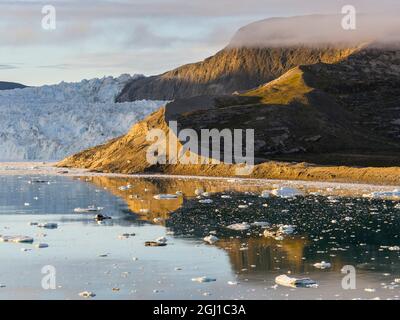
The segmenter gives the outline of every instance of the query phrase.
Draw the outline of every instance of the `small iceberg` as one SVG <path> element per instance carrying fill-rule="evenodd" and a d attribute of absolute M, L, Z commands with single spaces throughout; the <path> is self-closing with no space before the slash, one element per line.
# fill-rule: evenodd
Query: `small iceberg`
<path fill-rule="evenodd" d="M 96 296 L 96 294 L 92 292 L 86 291 L 79 293 L 79 297 L 80 296 L 84 298 L 91 298 Z"/>
<path fill-rule="evenodd" d="M 211 244 L 212 244 L 216 243 L 219 239 L 219 238 L 213 235 L 211 235 L 204 237 L 203 240 L 208 243 Z"/>
<path fill-rule="evenodd" d="M 0 242 L 4 242 L 21 243 L 33 243 L 34 239 L 32 237 L 26 236 L 19 236 L 21 235 L 13 236 L 1 236 L 0 234 Z"/>
<path fill-rule="evenodd" d="M 318 284 L 313 280 L 309 278 L 299 278 L 289 277 L 286 275 L 280 275 L 275 278 L 275 282 L 280 285 L 283 286 L 296 288 L 299 287 L 314 287 Z"/>
<path fill-rule="evenodd" d="M 102 210 L 105 208 L 101 207 L 90 206 L 86 208 L 75 208 L 74 211 L 76 213 L 88 213 L 97 212 Z"/>
<path fill-rule="evenodd" d="M 299 190 L 294 188 L 284 187 L 280 187 L 282 188 L 275 189 L 270 193 L 278 197 L 285 198 L 291 198 L 299 196 L 302 196 L 303 194 L 304 193 Z"/>
<path fill-rule="evenodd" d="M 324 269 L 331 268 L 331 263 L 329 263 L 324 261 L 320 261 L 322 262 L 315 263 L 313 266 L 316 268 L 320 269 Z"/>
<path fill-rule="evenodd" d="M 209 204 L 213 203 L 213 200 L 209 199 L 203 199 L 199 200 L 199 203 L 205 204 Z"/>
<path fill-rule="evenodd" d="M 257 222 L 253 222 L 251 225 L 251 226 L 265 228 L 269 227 L 270 224 L 268 222 L 260 221 L 255 221 Z"/>
<path fill-rule="evenodd" d="M 236 231 L 244 231 L 250 229 L 251 226 L 246 222 L 244 222 L 240 223 L 234 224 L 227 226 L 228 229 Z"/>
<path fill-rule="evenodd" d="M 41 223 L 37 224 L 38 227 L 48 229 L 56 229 L 58 228 L 58 224 L 56 223 Z"/>
<path fill-rule="evenodd" d="M 159 200 L 164 200 L 177 199 L 178 197 L 178 195 L 176 194 L 159 194 L 157 195 L 156 195 L 152 198 Z"/>
<path fill-rule="evenodd" d="M 217 279 L 208 277 L 204 276 L 201 276 L 203 277 L 192 278 L 192 281 L 195 282 L 204 283 L 211 282 L 215 282 L 216 280 Z"/>

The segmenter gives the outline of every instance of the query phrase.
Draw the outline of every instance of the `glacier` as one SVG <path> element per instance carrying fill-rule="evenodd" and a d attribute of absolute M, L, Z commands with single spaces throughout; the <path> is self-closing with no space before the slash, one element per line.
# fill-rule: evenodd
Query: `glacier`
<path fill-rule="evenodd" d="M 62 82 L 58 84 L 0 91 L 0 161 L 23 161 L 27 160 L 42 161 L 55 161 L 85 149 L 105 142 L 111 139 L 126 133 L 133 124 L 139 121 L 163 105 L 165 101 L 140 100 L 131 102 L 116 103 L 115 99 L 127 82 L 143 75 L 136 75 L 132 76 L 125 74 L 117 78 L 111 77 L 97 78 L 74 83 Z"/>

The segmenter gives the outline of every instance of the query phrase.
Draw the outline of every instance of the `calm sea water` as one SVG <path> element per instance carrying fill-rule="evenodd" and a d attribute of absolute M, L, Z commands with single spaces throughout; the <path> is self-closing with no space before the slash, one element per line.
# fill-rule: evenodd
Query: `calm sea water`
<path fill-rule="evenodd" d="M 0 299 L 79 299 L 79 292 L 90 291 L 97 295 L 93 299 L 361 299 L 397 299 L 400 295 L 400 287 L 396 279 L 400 278 L 399 234 L 400 228 L 400 210 L 395 208 L 398 201 L 371 199 L 348 195 L 337 197 L 310 195 L 289 199 L 274 197 L 264 199 L 259 196 L 265 186 L 216 180 L 176 179 L 131 179 L 96 177 L 87 178 L 16 176 L 2 176 L 0 180 L 0 235 L 25 235 L 35 238 L 34 244 L 0 243 Z M 295 233 L 278 240 L 264 237 L 262 227 L 253 227 L 245 231 L 234 231 L 225 227 L 234 223 L 251 222 L 268 222 L 272 227 L 281 224 L 295 225 Z M 319 283 L 317 288 L 292 288 L 275 285 L 275 277 L 282 274 L 297 278 L 308 277 Z M 93 213 L 75 213 L 73 208 L 90 206 L 103 207 L 102 213 L 113 218 L 102 224 L 96 223 Z M 356 289 L 345 290 L 341 282 L 345 276 L 341 271 L 344 266 L 354 266 Z M 42 273 L 44 266 L 50 266 L 55 272 L 55 289 L 43 289 L 43 279 L 48 274 Z M 144 242 L 166 236 L 168 245 L 164 247 L 145 247 Z M 171 200 L 154 200 L 156 194 L 174 194 L 180 190 L 184 196 Z M 194 193 L 197 188 L 211 193 L 203 198 L 211 199 L 213 203 L 201 203 Z M 29 223 L 53 222 L 58 224 L 58 229 L 43 229 Z M 204 242 L 203 237 L 214 233 L 220 240 L 211 245 Z M 323 270 L 316 268 L 314 264 L 322 261 L 331 262 L 331 267 Z M 214 278 L 214 282 L 198 283 L 191 279 L 204 276 Z M 50 247 L 39 249 L 35 247 L 35 243 L 46 243 Z M 123 233 L 136 234 L 125 239 L 119 237 Z"/>

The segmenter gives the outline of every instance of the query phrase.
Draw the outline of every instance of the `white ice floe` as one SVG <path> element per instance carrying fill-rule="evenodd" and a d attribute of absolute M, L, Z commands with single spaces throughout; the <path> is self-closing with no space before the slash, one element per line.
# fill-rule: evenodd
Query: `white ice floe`
<path fill-rule="evenodd" d="M 211 244 L 212 244 L 216 243 L 219 239 L 219 238 L 213 235 L 211 235 L 204 237 L 203 240 L 208 243 Z"/>
<path fill-rule="evenodd" d="M 5 242 L 22 243 L 33 243 L 34 239 L 32 237 L 26 236 L 19 236 L 21 235 L 13 236 L 4 236 L 0 235 L 0 242 Z"/>
<path fill-rule="evenodd" d="M 213 203 L 213 200 L 212 199 L 202 199 L 197 202 L 205 204 L 209 204 Z"/>
<path fill-rule="evenodd" d="M 117 78 L 107 77 L 100 79 L 85 80 L 75 83 L 67 83 L 63 82 L 59 84 L 0 91 L 0 160 L 12 161 L 29 160 L 57 160 L 85 149 L 99 144 L 126 133 L 133 124 L 141 120 L 164 104 L 164 101 L 139 101 L 116 103 L 115 98 L 127 83 L 139 76 L 123 75 Z"/>
<path fill-rule="evenodd" d="M 290 287 L 312 287 L 316 286 L 316 282 L 315 281 L 310 279 L 311 278 L 299 278 L 289 277 L 286 275 L 280 275 L 275 278 L 275 282 L 280 285 Z"/>
<path fill-rule="evenodd" d="M 227 281 L 228 285 L 236 285 L 240 284 L 236 281 L 228 281 L 228 283 Z"/>
<path fill-rule="evenodd" d="M 163 200 L 177 199 L 178 197 L 178 195 L 176 194 L 157 194 L 159 195 L 155 195 L 153 198 L 158 200 L 162 200 L 165 199 Z"/>
<path fill-rule="evenodd" d="M 395 189 L 392 191 L 376 191 L 369 194 L 364 194 L 363 197 L 370 198 L 389 198 L 396 197 L 394 198 L 400 197 L 400 189 Z"/>
<path fill-rule="evenodd" d="M 244 209 L 245 209 L 249 207 L 248 205 L 242 204 L 237 206 L 239 207 L 237 208 Z"/>
<path fill-rule="evenodd" d="M 90 206 L 86 208 L 75 208 L 74 211 L 76 213 L 88 213 L 97 212 L 102 210 L 105 208 L 101 207 Z"/>
<path fill-rule="evenodd" d="M 251 225 L 246 222 L 241 222 L 243 223 L 238 223 L 227 226 L 227 228 L 232 230 L 239 231 L 244 231 L 250 229 Z"/>
<path fill-rule="evenodd" d="M 88 291 L 82 291 L 84 292 L 80 292 L 79 295 L 80 296 L 86 298 L 91 298 L 96 296 L 96 294 L 92 292 Z"/>
<path fill-rule="evenodd" d="M 49 247 L 49 245 L 45 243 L 39 243 L 34 245 L 36 246 L 34 247 L 41 249 L 41 248 L 45 248 Z"/>
<path fill-rule="evenodd" d="M 278 232 L 282 234 L 288 235 L 293 234 L 295 230 L 295 226 L 293 225 L 279 225 L 279 227 Z"/>
<path fill-rule="evenodd" d="M 166 241 L 168 241 L 166 237 L 162 236 L 163 237 L 160 237 L 155 240 L 156 242 L 164 244 L 168 242 Z"/>
<path fill-rule="evenodd" d="M 230 199 L 233 198 L 229 195 L 221 195 L 221 198 L 226 199 Z"/>
<path fill-rule="evenodd" d="M 313 266 L 319 269 L 324 269 L 331 268 L 331 263 L 326 262 L 324 261 L 320 261 L 322 262 L 315 263 Z"/>
<path fill-rule="evenodd" d="M 41 223 L 37 224 L 38 227 L 48 229 L 54 229 L 58 228 L 58 224 L 56 223 Z"/>
<path fill-rule="evenodd" d="M 277 189 L 275 189 L 270 193 L 278 197 L 285 198 L 290 198 L 298 196 L 302 196 L 303 194 L 304 193 L 299 190 L 294 188 L 286 187 L 281 187 Z"/>
<path fill-rule="evenodd" d="M 215 282 L 216 280 L 215 278 L 211 278 L 206 276 L 201 276 L 203 277 L 192 278 L 192 281 L 195 282 L 204 283 L 211 282 Z"/>

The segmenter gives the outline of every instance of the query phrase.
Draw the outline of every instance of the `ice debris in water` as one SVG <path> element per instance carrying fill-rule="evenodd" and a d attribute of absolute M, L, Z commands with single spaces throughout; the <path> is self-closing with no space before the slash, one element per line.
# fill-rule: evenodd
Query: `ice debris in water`
<path fill-rule="evenodd" d="M 232 225 L 227 226 L 227 228 L 232 230 L 239 231 L 244 231 L 250 229 L 251 226 L 246 222 L 241 222 L 243 223 L 230 224 Z"/>
<path fill-rule="evenodd" d="M 79 295 L 80 296 L 86 298 L 91 298 L 96 296 L 95 293 L 88 291 L 82 291 L 84 292 L 80 292 Z"/>
<path fill-rule="evenodd" d="M 400 197 L 400 191 L 399 189 L 395 189 L 392 191 L 379 191 L 373 192 L 369 194 L 364 194 L 363 197 L 370 198 L 385 198 L 396 197 Z"/>
<path fill-rule="evenodd" d="M 37 226 L 41 228 L 50 229 L 54 229 L 58 228 L 58 224 L 56 223 L 39 223 Z"/>
<path fill-rule="evenodd" d="M 211 244 L 213 244 L 219 240 L 219 238 L 213 235 L 211 235 L 204 237 L 204 239 L 203 240 L 208 243 Z"/>
<path fill-rule="evenodd" d="M 165 199 L 165 200 L 176 199 L 178 198 L 178 195 L 176 194 L 159 194 L 154 196 L 154 199 L 160 200 Z"/>
<path fill-rule="evenodd" d="M 280 275 L 275 278 L 275 282 L 280 285 L 290 287 L 295 287 L 293 288 L 300 287 L 314 287 L 318 284 L 313 280 L 309 278 L 299 278 L 289 277 L 286 275 Z"/>
<path fill-rule="evenodd" d="M 268 226 L 271 225 L 267 222 L 263 221 L 256 221 L 252 223 L 251 226 L 259 227 L 264 228 L 270 227 Z"/>
<path fill-rule="evenodd" d="M 26 236 L 19 236 L 21 235 L 15 236 L 4 236 L 0 235 L 0 242 L 5 242 L 22 243 L 33 243 L 34 239 L 32 237 Z"/>
<path fill-rule="evenodd" d="M 313 266 L 319 269 L 326 269 L 331 267 L 331 263 L 326 262 L 324 261 L 320 261 L 322 262 L 315 263 Z"/>
<path fill-rule="evenodd" d="M 166 237 L 162 236 L 162 237 L 157 238 L 155 241 L 159 243 L 163 243 L 164 244 L 168 242 L 166 241 L 168 241 Z"/>
<path fill-rule="evenodd" d="M 75 208 L 74 211 L 76 213 L 86 213 L 97 212 L 102 210 L 105 208 L 101 207 L 90 206 L 86 208 Z"/>
<path fill-rule="evenodd" d="M 276 230 L 270 229 L 265 230 L 263 234 L 264 234 L 265 237 L 269 238 L 273 238 L 278 241 L 279 241 L 283 240 L 285 235 L 289 235 L 294 233 L 295 231 L 295 226 L 291 225 L 278 225 Z"/>
<path fill-rule="evenodd" d="M 213 202 L 213 200 L 211 199 L 203 199 L 199 200 L 199 203 L 208 204 L 214 203 Z"/>
<path fill-rule="evenodd" d="M 204 276 L 201 276 L 203 277 L 192 278 L 192 281 L 195 282 L 204 283 L 211 282 L 215 282 L 216 280 L 217 279 L 208 277 Z"/>
<path fill-rule="evenodd" d="M 270 193 L 278 197 L 285 198 L 290 198 L 300 196 L 304 195 L 303 194 L 300 190 L 293 188 L 285 187 L 281 187 L 277 189 L 275 189 Z"/>
<path fill-rule="evenodd" d="M 49 247 L 49 245 L 45 243 L 39 243 L 35 245 L 35 247 L 41 249 L 41 248 L 45 248 Z"/>

